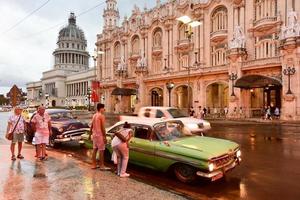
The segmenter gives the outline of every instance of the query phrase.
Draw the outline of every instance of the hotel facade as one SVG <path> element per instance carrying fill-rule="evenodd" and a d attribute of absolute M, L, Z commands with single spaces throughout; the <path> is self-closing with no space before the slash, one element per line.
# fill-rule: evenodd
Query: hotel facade
<path fill-rule="evenodd" d="M 240 109 L 244 117 L 260 117 L 262 108 L 269 106 L 273 108 L 280 107 L 281 119 L 292 120 L 300 120 L 300 114 L 300 1 L 292 0 L 187 0 L 168 1 L 163 3 L 157 0 L 154 8 L 142 8 L 134 7 L 130 16 L 125 18 L 120 22 L 117 0 L 107 0 L 103 15 L 105 25 L 102 33 L 98 34 L 96 45 L 98 52 L 103 50 L 104 54 L 97 57 L 97 78 L 101 86 L 100 92 L 102 101 L 106 106 L 108 112 L 131 112 L 136 111 L 142 106 L 175 106 L 186 109 L 190 106 L 210 108 L 211 112 L 221 113 L 226 106 L 229 110 L 229 116 L 233 116 Z M 191 20 L 201 22 L 201 26 L 193 27 L 178 20 L 181 16 L 189 16 Z"/>

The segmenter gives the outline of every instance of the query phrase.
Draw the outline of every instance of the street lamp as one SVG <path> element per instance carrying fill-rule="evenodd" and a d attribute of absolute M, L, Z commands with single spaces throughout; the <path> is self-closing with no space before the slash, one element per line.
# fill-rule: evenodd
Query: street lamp
<path fill-rule="evenodd" d="M 172 68 L 168 65 L 167 67 L 167 58 L 164 58 L 164 63 L 165 61 L 163 71 L 166 71 L 164 72 L 168 73 L 174 69 Z"/>
<path fill-rule="evenodd" d="M 171 91 L 174 87 L 174 83 L 172 82 L 167 82 L 166 85 L 167 88 L 169 93 L 169 107 L 171 107 Z"/>
<path fill-rule="evenodd" d="M 292 94 L 292 92 L 290 88 L 290 76 L 295 74 L 296 71 L 294 67 L 287 67 L 287 68 L 283 70 L 283 74 L 288 76 L 288 90 L 286 94 Z"/>
<path fill-rule="evenodd" d="M 198 26 L 202 25 L 202 23 L 196 20 L 192 20 L 189 16 L 182 16 L 176 19 L 186 25 L 187 25 L 187 29 L 185 32 L 187 36 L 189 43 L 189 48 L 190 46 L 191 40 L 193 33 L 193 28 L 197 27 Z M 195 52 L 195 61 L 194 66 L 190 66 L 189 59 L 188 57 L 188 64 L 187 66 L 183 66 L 183 68 L 186 68 L 188 72 L 188 88 L 187 92 L 188 98 L 188 110 L 190 107 L 190 72 L 191 68 L 196 69 L 197 69 L 198 62 L 197 61 L 197 52 Z"/>
<path fill-rule="evenodd" d="M 90 106 L 91 94 L 91 90 L 89 87 L 87 90 L 88 106 L 88 111 L 90 111 Z"/>
<path fill-rule="evenodd" d="M 234 82 L 237 78 L 237 74 L 236 74 L 232 72 L 233 73 L 229 74 L 228 78 L 229 76 L 229 80 L 233 81 L 232 82 L 232 91 L 231 96 L 235 96 L 234 91 Z"/>

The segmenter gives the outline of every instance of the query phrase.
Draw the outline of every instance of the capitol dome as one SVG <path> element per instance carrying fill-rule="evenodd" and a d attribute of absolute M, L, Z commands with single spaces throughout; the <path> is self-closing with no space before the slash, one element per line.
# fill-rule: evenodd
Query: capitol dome
<path fill-rule="evenodd" d="M 65 27 L 60 30 L 59 33 L 58 40 L 69 38 L 70 39 L 79 39 L 85 41 L 85 38 L 84 33 L 76 24 L 76 18 L 74 14 L 75 13 L 71 13 L 69 18 L 68 20 L 69 24 Z"/>
<path fill-rule="evenodd" d="M 53 53 L 54 58 L 55 62 L 54 68 L 72 72 L 77 72 L 82 71 L 88 69 L 89 59 L 89 54 L 86 50 L 87 42 L 85 38 L 84 33 L 76 24 L 76 18 L 74 13 L 70 13 L 68 21 L 68 25 L 61 29 L 59 32 L 57 43 L 57 47 Z"/>

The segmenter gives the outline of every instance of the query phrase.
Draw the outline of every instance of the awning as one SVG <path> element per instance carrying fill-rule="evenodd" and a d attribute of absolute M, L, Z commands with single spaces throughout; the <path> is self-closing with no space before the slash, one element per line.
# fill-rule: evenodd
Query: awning
<path fill-rule="evenodd" d="M 275 86 L 282 86 L 281 80 L 271 77 L 264 76 L 260 75 L 247 75 L 238 79 L 235 83 L 234 87 L 242 88 L 244 89 L 257 88 L 261 88 Z"/>
<path fill-rule="evenodd" d="M 137 94 L 136 89 L 124 88 L 120 88 L 119 87 L 115 88 L 112 92 L 111 95 L 117 95 L 126 96 L 135 95 Z"/>

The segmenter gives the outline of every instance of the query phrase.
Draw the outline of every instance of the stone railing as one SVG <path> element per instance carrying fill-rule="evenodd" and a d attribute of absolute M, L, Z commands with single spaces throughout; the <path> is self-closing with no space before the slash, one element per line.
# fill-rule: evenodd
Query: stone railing
<path fill-rule="evenodd" d="M 218 30 L 210 33 L 210 37 L 213 38 L 217 36 L 223 36 L 227 35 L 227 33 L 228 31 L 224 29 L 225 30 Z"/>
<path fill-rule="evenodd" d="M 185 45 L 190 43 L 189 39 L 179 39 L 181 40 L 177 40 L 177 45 Z"/>
<path fill-rule="evenodd" d="M 153 46 L 152 49 L 153 52 L 162 51 L 162 46 Z"/>
<path fill-rule="evenodd" d="M 273 57 L 269 58 L 266 58 L 251 60 L 243 62 L 242 65 L 243 67 L 260 66 L 272 64 L 281 64 L 280 57 Z"/>
<path fill-rule="evenodd" d="M 254 27 L 260 24 L 272 22 L 278 21 L 277 20 L 278 17 L 276 16 L 267 16 L 269 17 L 264 17 L 260 19 L 256 20 L 253 21 L 253 25 Z"/>

